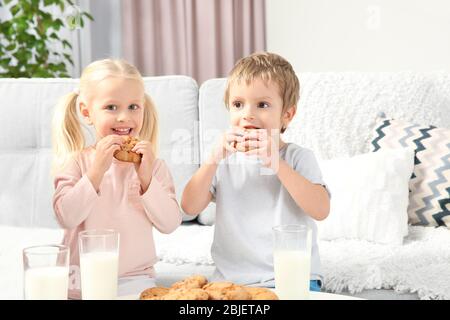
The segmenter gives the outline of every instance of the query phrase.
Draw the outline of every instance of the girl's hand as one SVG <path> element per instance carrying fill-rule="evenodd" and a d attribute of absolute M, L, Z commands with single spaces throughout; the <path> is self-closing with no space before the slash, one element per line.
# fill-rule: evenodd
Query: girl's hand
<path fill-rule="evenodd" d="M 118 135 L 108 135 L 97 142 L 96 147 L 96 152 L 93 167 L 97 173 L 103 175 L 109 168 L 112 162 L 112 159 L 115 151 L 120 149 L 120 147 L 125 141 L 126 137 Z"/>
<path fill-rule="evenodd" d="M 214 163 L 219 163 L 223 159 L 236 152 L 237 152 L 236 146 L 235 148 L 236 143 L 244 141 L 245 130 L 239 127 L 233 127 L 226 131 L 221 137 L 219 141 L 214 148 L 211 156 Z"/>
<path fill-rule="evenodd" d="M 142 155 L 141 163 L 135 164 L 135 168 L 141 183 L 141 192 L 142 194 L 146 192 L 150 184 L 152 177 L 153 165 L 155 160 L 155 156 L 152 150 L 152 144 L 148 141 L 139 141 L 131 151 Z"/>
<path fill-rule="evenodd" d="M 244 135 L 244 141 L 241 146 L 248 148 L 250 150 L 245 152 L 246 155 L 256 155 L 262 162 L 263 166 L 273 169 L 277 172 L 278 167 L 279 155 L 279 146 L 275 141 L 274 137 L 270 136 L 265 129 L 259 129 L 255 130 L 252 130 Z"/>

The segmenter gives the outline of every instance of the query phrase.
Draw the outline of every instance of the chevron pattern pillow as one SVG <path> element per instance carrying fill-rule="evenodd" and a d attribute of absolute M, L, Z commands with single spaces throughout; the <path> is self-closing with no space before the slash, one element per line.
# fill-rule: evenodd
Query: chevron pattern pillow
<path fill-rule="evenodd" d="M 431 226 L 445 226 L 450 229 L 450 129 L 439 128 L 432 126 L 425 126 L 414 124 L 392 119 L 379 120 L 376 126 L 371 141 L 371 146 L 374 152 L 386 148 L 413 147 L 416 153 L 414 170 L 409 185 L 410 190 L 408 211 L 409 223 L 416 225 Z"/>

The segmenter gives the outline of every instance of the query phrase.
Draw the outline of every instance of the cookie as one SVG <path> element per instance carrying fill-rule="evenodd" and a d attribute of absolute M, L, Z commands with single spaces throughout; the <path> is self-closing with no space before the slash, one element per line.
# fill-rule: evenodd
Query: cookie
<path fill-rule="evenodd" d="M 245 144 L 249 139 L 246 140 L 242 142 L 240 142 L 234 141 L 233 146 L 238 152 L 246 152 L 251 150 L 255 148 Z M 250 133 L 252 129 L 244 129 L 245 134 L 246 134 Z"/>
<path fill-rule="evenodd" d="M 202 288 L 207 282 L 207 278 L 201 275 L 194 275 L 189 277 L 188 277 L 181 281 L 175 283 L 170 287 L 173 289 L 187 289 Z"/>
<path fill-rule="evenodd" d="M 192 288 L 190 289 L 171 289 L 168 293 L 161 297 L 161 300 L 208 300 L 209 296 L 207 292 L 199 288 Z"/>
<path fill-rule="evenodd" d="M 141 155 L 131 151 L 132 149 L 136 144 L 139 140 L 138 139 L 134 137 L 128 136 L 127 140 L 121 145 L 121 149 L 114 152 L 114 157 L 120 161 L 136 163 L 140 163 L 141 159 Z"/>
<path fill-rule="evenodd" d="M 245 290 L 250 294 L 251 298 L 251 300 L 279 300 L 278 296 L 271 290 L 267 289 L 268 288 L 252 287 L 244 287 Z"/>
<path fill-rule="evenodd" d="M 207 292 L 210 300 L 251 300 L 251 294 L 245 290 L 244 287 L 235 284 L 231 282 L 211 282 L 203 287 L 203 290 Z"/>
<path fill-rule="evenodd" d="M 140 300 L 160 300 L 162 296 L 166 295 L 169 292 L 169 288 L 161 287 L 153 287 L 143 291 L 140 295 Z"/>
<path fill-rule="evenodd" d="M 235 149 L 240 152 L 246 152 L 250 150 L 251 149 L 250 146 L 246 145 L 245 146 L 245 142 L 239 142 L 239 143 L 235 141 L 234 146 Z"/>

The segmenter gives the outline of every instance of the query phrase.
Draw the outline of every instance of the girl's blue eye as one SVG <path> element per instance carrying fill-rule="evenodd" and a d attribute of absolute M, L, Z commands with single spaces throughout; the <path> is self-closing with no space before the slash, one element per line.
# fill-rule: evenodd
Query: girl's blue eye
<path fill-rule="evenodd" d="M 258 108 L 268 108 L 269 106 L 269 104 L 265 102 L 261 102 L 259 103 L 258 104 Z"/>
<path fill-rule="evenodd" d="M 139 105 L 135 104 L 131 104 L 129 107 L 130 110 L 135 110 L 139 109 Z"/>
<path fill-rule="evenodd" d="M 117 110 L 117 106 L 115 105 L 107 105 L 105 109 L 112 111 L 113 111 Z"/>

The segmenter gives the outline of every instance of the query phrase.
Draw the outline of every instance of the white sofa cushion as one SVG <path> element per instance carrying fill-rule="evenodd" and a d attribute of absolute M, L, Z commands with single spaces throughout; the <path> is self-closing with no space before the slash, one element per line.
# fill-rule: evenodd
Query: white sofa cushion
<path fill-rule="evenodd" d="M 225 90 L 226 78 L 219 78 L 206 81 L 200 86 L 199 93 L 199 116 L 200 124 L 199 128 L 200 142 L 200 156 L 201 160 L 205 160 L 209 155 L 213 146 L 230 124 L 228 110 L 227 110 L 223 99 Z M 215 203 L 210 203 L 206 209 L 199 215 L 198 220 L 201 224 L 210 225 L 214 224 L 215 220 Z"/>
<path fill-rule="evenodd" d="M 365 240 L 382 244 L 402 245 L 404 236 L 407 236 L 408 218 L 407 212 L 409 192 L 409 182 L 414 166 L 414 149 L 408 148 L 400 148 L 383 150 L 375 153 L 371 152 L 353 157 L 319 161 L 323 177 L 332 193 L 330 214 L 325 220 L 317 222 L 319 239 L 326 240 L 340 239 L 340 238 Z"/>
<path fill-rule="evenodd" d="M 0 95 L 3 109 L 8 111 L 0 113 L 0 121 L 3 126 L 3 132 L 0 136 L 0 176 L 5 180 L 0 186 L 0 224 L 27 226 L 56 227 L 57 223 L 52 208 L 53 182 L 50 175 L 51 155 L 51 120 L 56 103 L 61 96 L 71 91 L 78 85 L 78 81 L 73 79 L 38 79 L 0 79 Z M 185 185 L 198 167 L 199 152 L 196 146 L 198 133 L 198 85 L 193 79 L 185 76 L 167 76 L 163 77 L 144 77 L 146 90 L 154 100 L 158 110 L 160 125 L 160 157 L 166 161 L 174 178 L 176 190 L 179 200 Z M 91 126 L 85 133 L 88 143 L 92 143 L 94 134 Z M 179 152 L 186 154 L 186 158 L 180 161 Z M 190 220 L 194 217 L 185 215 L 183 220 Z"/>

